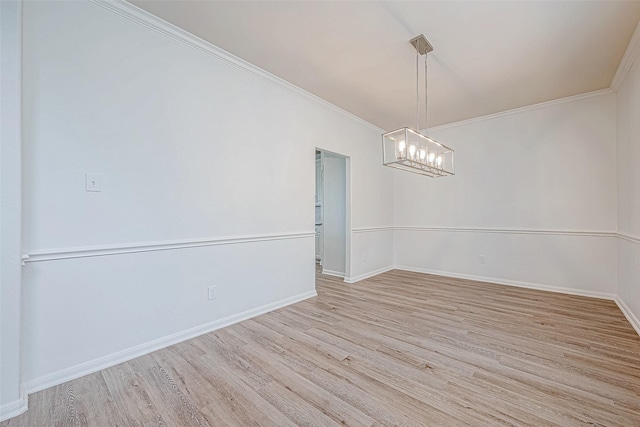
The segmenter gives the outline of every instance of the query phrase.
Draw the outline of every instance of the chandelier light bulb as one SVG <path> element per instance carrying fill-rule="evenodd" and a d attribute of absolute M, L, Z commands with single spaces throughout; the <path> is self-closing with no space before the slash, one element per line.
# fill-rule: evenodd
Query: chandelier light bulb
<path fill-rule="evenodd" d="M 431 164 L 433 164 L 435 158 L 435 154 L 434 152 L 430 152 L 428 158 L 428 162 Z"/>
<path fill-rule="evenodd" d="M 423 148 L 419 150 L 419 158 L 421 162 L 424 162 L 426 157 L 426 150 Z"/>
<path fill-rule="evenodd" d="M 415 158 L 416 148 L 417 147 L 413 144 L 412 143 L 409 147 L 409 154 L 412 159 Z"/>
<path fill-rule="evenodd" d="M 436 162 L 438 168 L 440 168 L 442 165 L 442 156 L 438 156 Z"/>
<path fill-rule="evenodd" d="M 396 153 L 396 158 L 399 160 L 405 159 L 407 155 L 406 153 L 407 145 L 404 141 L 403 138 L 396 143 L 396 147 L 398 150 Z"/>

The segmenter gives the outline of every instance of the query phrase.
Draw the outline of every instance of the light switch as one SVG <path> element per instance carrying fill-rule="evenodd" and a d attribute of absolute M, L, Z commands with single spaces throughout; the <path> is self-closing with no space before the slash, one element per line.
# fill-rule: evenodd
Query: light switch
<path fill-rule="evenodd" d="M 101 192 L 101 179 L 100 175 L 96 174 L 90 174 L 88 173 L 85 175 L 86 179 L 86 191 L 89 192 Z"/>

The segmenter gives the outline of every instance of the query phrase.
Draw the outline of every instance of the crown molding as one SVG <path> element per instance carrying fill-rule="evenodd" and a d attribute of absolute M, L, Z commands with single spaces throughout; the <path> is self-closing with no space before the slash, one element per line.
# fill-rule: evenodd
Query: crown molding
<path fill-rule="evenodd" d="M 635 61 L 640 55 L 640 22 L 639 22 L 629 43 L 612 81 L 610 87 L 614 92 L 618 92 L 626 76 L 632 67 Z"/>
<path fill-rule="evenodd" d="M 323 99 L 232 54 L 158 17 L 124 0 L 87 0 L 87 1 L 149 29 L 175 41 L 199 51 L 239 70 L 250 73 L 280 87 L 284 88 L 328 109 L 338 113 L 380 133 L 384 133 L 384 130 L 365 120 Z"/>
<path fill-rule="evenodd" d="M 552 100 L 517 108 L 460 121 L 450 123 L 429 128 L 429 132 L 442 130 L 450 128 L 498 118 L 537 109 L 543 108 L 555 105 L 587 99 L 615 93 L 609 88 L 599 90 Z"/>

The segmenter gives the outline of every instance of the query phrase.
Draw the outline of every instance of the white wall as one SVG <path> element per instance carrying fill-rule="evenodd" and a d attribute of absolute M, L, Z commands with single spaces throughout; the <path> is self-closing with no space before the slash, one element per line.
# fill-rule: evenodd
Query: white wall
<path fill-rule="evenodd" d="M 346 223 L 347 213 L 346 208 L 347 158 L 330 153 L 322 152 L 322 161 L 323 195 L 322 199 L 323 217 L 323 260 L 322 265 L 324 273 L 342 276 L 346 275 Z"/>
<path fill-rule="evenodd" d="M 21 3 L 16 1 L 1 1 L 0 6 L 0 421 L 23 412 L 26 408 L 26 401 L 21 389 L 21 310 L 21 144 L 21 90 Z"/>
<path fill-rule="evenodd" d="M 24 308 L 25 376 L 30 392 L 169 343 L 309 295 L 314 291 L 314 195 L 315 147 L 338 151 L 351 158 L 352 226 L 391 226 L 394 212 L 388 198 L 393 190 L 391 171 L 379 164 L 379 130 L 263 72 L 247 72 L 248 67 L 208 46 L 204 52 L 88 2 L 26 2 L 24 6 L 24 249 L 31 256 L 24 271 L 25 304 Z M 102 193 L 85 192 L 85 173 L 101 174 Z M 217 285 L 218 299 L 206 301 L 208 285 Z M 156 21 L 136 11 L 141 20 Z"/>
<path fill-rule="evenodd" d="M 612 297 L 616 292 L 616 127 L 616 99 L 611 91 L 593 94 L 531 107 L 508 113 L 433 129 L 430 133 L 435 139 L 455 148 L 457 173 L 454 177 L 432 180 L 398 171 L 395 177 L 395 232 L 396 264 L 404 268 L 459 276 L 480 278 L 497 282 L 542 287 L 591 295 Z M 484 265 L 479 259 L 484 254 Z"/>
<path fill-rule="evenodd" d="M 352 234 L 351 251 L 352 256 L 351 265 L 351 275 L 344 280 L 350 283 L 356 282 L 383 272 L 390 270 L 394 265 L 394 230 L 390 227 L 364 227 L 362 228 L 354 229 Z"/>
<path fill-rule="evenodd" d="M 362 175 L 356 174 L 356 170 L 365 167 L 374 167 L 382 163 L 381 156 L 382 132 L 372 136 L 370 141 L 373 145 L 373 149 L 363 153 L 359 157 L 350 156 L 349 166 L 351 170 L 351 200 L 346 201 L 352 205 L 351 218 L 351 245 L 349 277 L 344 278 L 348 282 L 355 282 L 393 268 L 394 263 L 393 229 L 392 231 L 394 208 L 393 186 L 394 174 L 392 168 L 385 167 L 385 181 L 379 180 L 361 180 Z M 327 149 L 347 155 L 349 154 L 340 149 Z M 366 206 L 358 212 L 354 211 L 356 206 Z"/>
<path fill-rule="evenodd" d="M 618 272 L 619 286 L 618 290 L 619 300 L 627 308 L 627 313 L 635 324 L 636 329 L 640 334 L 640 153 L 640 68 L 637 54 L 635 63 L 626 76 L 617 94 L 617 115 L 618 203 L 618 232 L 621 236 L 618 240 Z"/>
<path fill-rule="evenodd" d="M 616 170 L 616 95 L 604 93 L 436 129 L 430 134 L 457 149 L 457 176 L 436 181 L 382 167 L 380 157 L 380 131 L 272 77 L 210 47 L 180 42 L 180 30 L 169 29 L 165 35 L 88 2 L 26 2 L 24 6 L 24 133 L 23 248 L 30 256 L 23 276 L 23 377 L 30 392 L 313 294 L 314 258 L 313 244 L 315 147 L 350 157 L 351 211 L 347 233 L 351 240 L 347 282 L 361 279 L 396 265 L 404 268 L 603 296 L 615 295 L 618 271 L 621 297 L 638 316 L 638 242 L 612 238 L 618 222 L 622 231 L 638 236 L 638 125 L 629 118 L 637 116 L 638 83 L 625 83 L 618 97 L 618 131 L 630 135 L 618 140 L 618 162 L 628 162 Z M 16 283 L 6 280 L 2 268 L 2 374 L 6 373 L 6 355 L 19 353 L 15 323 L 6 335 L 6 289 L 15 298 Z M 84 173 L 101 174 L 103 192 L 90 193 L 84 191 Z M 158 21 L 125 5 L 128 14 L 154 27 Z M 218 299 L 206 301 L 206 287 L 218 287 Z M 7 227 L 2 208 L 2 245 Z M 2 162 L 3 199 L 7 169 Z M 9 168 L 14 172 L 21 163 L 15 157 Z M 2 2 L 4 44 L 6 3 Z M 10 316 L 21 317 L 14 303 Z"/>

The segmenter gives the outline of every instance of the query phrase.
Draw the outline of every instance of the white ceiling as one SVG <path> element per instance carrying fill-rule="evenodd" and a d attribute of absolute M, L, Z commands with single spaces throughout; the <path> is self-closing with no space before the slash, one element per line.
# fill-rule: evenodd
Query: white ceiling
<path fill-rule="evenodd" d="M 178 0 L 168 1 L 132 0 L 135 5 L 204 39 L 386 130 L 415 125 L 415 50 L 409 43 L 410 38 L 423 33 L 435 48 L 429 55 L 429 126 L 435 126 L 609 87 L 640 17 L 640 1 L 412 1 L 192 1 Z"/>

